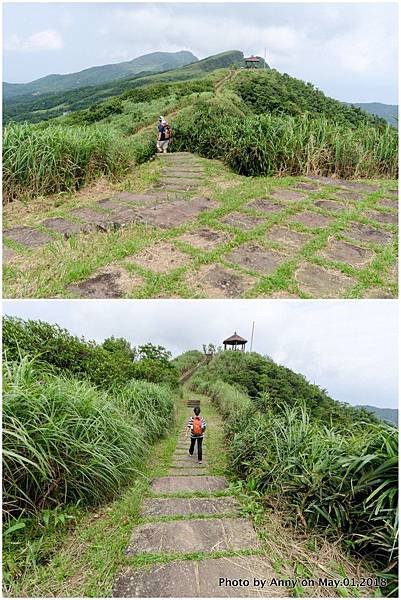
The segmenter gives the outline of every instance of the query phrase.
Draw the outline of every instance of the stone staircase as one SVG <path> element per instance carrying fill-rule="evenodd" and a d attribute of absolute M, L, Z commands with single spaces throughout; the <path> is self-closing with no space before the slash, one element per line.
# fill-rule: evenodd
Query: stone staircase
<path fill-rule="evenodd" d="M 274 574 L 269 560 L 261 555 L 261 543 L 249 519 L 241 516 L 239 502 L 228 493 L 228 483 L 225 477 L 209 475 L 207 463 L 207 434 L 204 443 L 205 462 L 199 465 L 195 456 L 191 457 L 188 452 L 189 443 L 184 430 L 180 435 L 168 474 L 153 480 L 151 484 L 151 496 L 144 500 L 141 515 L 146 522 L 136 527 L 126 550 L 127 557 L 160 557 L 146 566 L 128 567 L 117 577 L 113 591 L 113 597 L 268 597 L 288 595 L 283 588 L 269 584 Z M 192 553 L 200 553 L 200 557 L 192 559 Z"/>

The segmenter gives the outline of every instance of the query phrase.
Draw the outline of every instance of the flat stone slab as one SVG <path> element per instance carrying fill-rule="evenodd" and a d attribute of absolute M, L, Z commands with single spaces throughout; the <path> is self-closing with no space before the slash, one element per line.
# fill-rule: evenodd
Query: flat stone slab
<path fill-rule="evenodd" d="M 331 218 L 320 214 L 309 211 L 305 211 L 289 217 L 289 221 L 294 222 L 301 223 L 306 226 L 312 228 L 316 228 L 327 227 L 332 222 Z"/>
<path fill-rule="evenodd" d="M 19 256 L 17 252 L 13 249 L 3 245 L 2 252 L 3 263 L 10 261 Z"/>
<path fill-rule="evenodd" d="M 315 202 L 314 201 L 314 205 L 320 208 L 330 211 L 336 212 L 340 212 L 346 210 L 348 210 L 348 207 L 344 204 L 338 201 L 330 200 L 319 200 Z"/>
<path fill-rule="evenodd" d="M 280 226 L 274 226 L 266 235 L 267 239 L 272 241 L 281 243 L 292 246 L 298 249 L 307 243 L 312 237 L 310 234 L 296 231 Z"/>
<path fill-rule="evenodd" d="M 146 553 L 177 553 L 206 552 L 244 550 L 259 550 L 260 544 L 257 535 L 248 519 L 232 517 L 234 518 L 210 519 L 205 520 L 199 519 L 186 520 L 171 522 L 148 523 L 136 527 L 126 552 L 129 556 Z"/>
<path fill-rule="evenodd" d="M 177 182 L 181 184 L 198 185 L 200 184 L 200 177 L 192 177 L 190 173 L 186 172 L 186 177 L 182 172 L 179 176 L 167 173 L 163 173 L 161 183 L 173 183 Z"/>
<path fill-rule="evenodd" d="M 374 184 L 357 181 L 347 180 L 341 180 L 341 186 L 348 189 L 354 190 L 359 192 L 363 192 L 372 193 L 376 191 L 380 188 L 380 184 Z"/>
<path fill-rule="evenodd" d="M 158 191 L 142 193 L 122 192 L 115 195 L 112 199 L 121 200 L 128 204 L 133 204 L 137 205 L 143 202 L 148 203 L 146 202 L 161 200 L 168 200 L 171 195 L 166 192 Z"/>
<path fill-rule="evenodd" d="M 354 202 L 357 201 L 361 201 L 366 199 L 366 193 L 362 193 L 355 190 L 340 189 L 335 191 L 335 197 L 341 199 Z"/>
<path fill-rule="evenodd" d="M 377 204 L 380 206 L 382 206 L 386 208 L 390 208 L 396 210 L 398 210 L 398 205 L 397 200 L 389 198 L 383 198 L 379 200 L 378 199 Z"/>
<path fill-rule="evenodd" d="M 172 462 L 172 467 L 183 468 L 190 467 L 196 464 L 197 459 L 195 455 L 191 457 L 188 453 L 187 447 L 186 449 L 187 451 L 186 456 L 181 457 L 177 458 L 175 456 Z M 207 465 L 205 458 L 203 458 L 203 466 Z M 180 474 L 178 471 L 176 474 Z"/>
<path fill-rule="evenodd" d="M 202 179 L 204 176 L 204 172 L 200 170 L 190 169 L 183 169 L 179 170 L 179 169 L 172 167 L 173 168 L 164 167 L 162 174 L 163 178 L 179 178 Z"/>
<path fill-rule="evenodd" d="M 301 181 L 303 182 L 299 182 L 293 186 L 295 188 L 294 189 L 310 191 L 316 191 L 320 189 L 319 185 L 317 183 L 313 182 L 307 182 Z"/>
<path fill-rule="evenodd" d="M 25 226 L 18 226 L 4 230 L 3 234 L 5 238 L 11 239 L 23 245 L 34 248 L 42 246 L 54 240 L 55 239 L 43 232 L 31 227 Z"/>
<path fill-rule="evenodd" d="M 314 182 L 325 185 L 336 186 L 341 186 L 344 180 L 332 177 L 323 176 L 311 175 L 307 177 L 309 178 L 308 179 Z"/>
<path fill-rule="evenodd" d="M 168 242 L 161 242 L 143 250 L 137 254 L 127 258 L 130 262 L 134 262 L 142 267 L 157 273 L 166 273 L 182 267 L 186 265 L 190 262 L 188 255 L 180 251 L 172 244 Z"/>
<path fill-rule="evenodd" d="M 116 209 L 126 207 L 125 201 L 121 201 L 116 198 L 109 198 L 107 199 L 103 199 L 96 202 L 96 204 L 105 209 Z"/>
<path fill-rule="evenodd" d="M 225 497 L 221 498 L 149 498 L 145 500 L 142 506 L 141 515 L 146 517 L 167 516 L 182 516 L 194 514 L 195 515 L 214 515 L 237 512 L 240 508 L 240 506 L 236 499 L 232 497 Z"/>
<path fill-rule="evenodd" d="M 275 584 L 281 577 L 274 572 L 271 564 L 266 558 L 258 556 L 234 556 L 222 558 L 213 558 L 196 561 L 176 561 L 165 564 L 155 564 L 145 569 L 135 570 L 128 568 L 117 577 L 113 590 L 113 597 L 148 597 L 152 598 L 165 597 L 191 598 L 222 597 L 289 597 L 289 588 Z M 240 580 L 249 581 L 249 585 L 238 587 L 227 583 Z M 266 582 L 263 588 L 261 583 L 256 584 L 261 581 Z"/>
<path fill-rule="evenodd" d="M 174 191 L 190 191 L 194 189 L 195 187 L 199 186 L 199 182 L 198 181 L 189 183 L 186 183 L 182 180 L 177 180 L 173 183 L 172 181 L 171 183 L 165 182 L 160 184 L 160 189 L 162 189 Z"/>
<path fill-rule="evenodd" d="M 221 221 L 222 223 L 238 228 L 242 230 L 249 230 L 253 229 L 259 225 L 266 222 L 264 218 L 250 215 L 243 213 L 238 212 L 234 212 L 225 216 Z"/>
<path fill-rule="evenodd" d="M 317 298 L 336 298 L 341 296 L 351 287 L 356 284 L 354 280 L 338 271 L 330 270 L 314 264 L 308 263 L 303 265 L 295 272 L 295 278 L 301 290 L 311 296 Z"/>
<path fill-rule="evenodd" d="M 363 266 L 370 262 L 374 256 L 374 252 L 368 249 L 359 247 L 350 243 L 340 240 L 331 240 L 326 248 L 321 251 L 320 255 L 330 260 L 342 262 L 355 267 Z"/>
<path fill-rule="evenodd" d="M 130 224 L 136 221 L 139 221 L 139 217 L 137 212 L 131 208 L 124 207 L 120 207 L 115 209 L 110 212 L 110 218 L 114 226 L 118 227 L 122 227 Z"/>
<path fill-rule="evenodd" d="M 72 237 L 70 236 L 76 234 L 83 232 L 87 229 L 85 226 L 75 223 L 73 223 L 63 218 L 56 217 L 54 218 L 50 218 L 45 220 L 41 223 L 43 226 L 63 235 L 66 238 Z"/>
<path fill-rule="evenodd" d="M 185 233 L 178 238 L 182 241 L 187 243 L 196 248 L 207 251 L 210 251 L 229 240 L 229 236 L 227 233 L 219 231 L 215 231 L 208 228 L 204 228 Z"/>
<path fill-rule="evenodd" d="M 365 224 L 359 223 L 351 223 L 349 227 L 341 233 L 346 237 L 364 242 L 370 243 L 383 244 L 387 244 L 391 242 L 393 238 L 393 234 L 390 232 L 377 229 Z"/>
<path fill-rule="evenodd" d="M 74 209 L 69 213 L 86 223 L 93 225 L 97 228 L 103 230 L 109 229 L 112 225 L 109 214 L 105 213 L 101 213 L 94 210 L 90 208 L 80 208 Z"/>
<path fill-rule="evenodd" d="M 265 249 L 254 244 L 245 244 L 232 250 L 225 258 L 228 261 L 241 266 L 246 269 L 255 271 L 267 275 L 272 274 L 287 258 L 287 256 L 275 250 L 269 249 Z"/>
<path fill-rule="evenodd" d="M 187 466 L 189 467 L 176 467 L 172 466 L 169 471 L 167 475 L 176 476 L 182 476 L 186 475 L 191 476 L 205 476 L 207 470 L 202 465 L 198 465 L 195 461 L 193 467 Z"/>
<path fill-rule="evenodd" d="M 254 285 L 256 281 L 254 277 L 238 273 L 232 269 L 218 265 L 204 265 L 193 275 L 188 278 L 188 283 L 197 291 L 207 298 L 239 298 L 249 289 Z"/>
<path fill-rule="evenodd" d="M 155 493 L 197 492 L 212 492 L 224 490 L 228 487 L 228 483 L 225 477 L 219 476 L 207 476 L 200 478 L 196 476 L 167 476 L 165 477 L 158 478 L 151 482 L 151 490 Z"/>
<path fill-rule="evenodd" d="M 98 270 L 90 278 L 79 283 L 69 285 L 67 289 L 76 295 L 81 298 L 94 298 L 98 299 L 115 298 L 120 298 L 126 293 L 135 287 L 139 287 L 143 284 L 143 280 L 137 275 L 128 274 L 125 270 L 115 266 L 110 266 Z"/>
<path fill-rule="evenodd" d="M 280 200 L 292 202 L 301 201 L 306 198 L 305 194 L 297 190 L 289 188 L 291 189 L 278 189 L 273 192 L 269 195 L 275 199 Z"/>
<path fill-rule="evenodd" d="M 368 212 L 367 211 L 366 215 L 368 218 L 381 223 L 390 224 L 398 224 L 398 214 L 388 213 L 373 210 Z"/>
<path fill-rule="evenodd" d="M 285 206 L 264 198 L 257 198 L 246 205 L 246 207 L 252 209 L 268 213 L 276 213 L 280 212 L 285 209 Z"/>
<path fill-rule="evenodd" d="M 217 208 L 220 203 L 208 198 L 198 198 L 193 200 L 177 200 L 164 204 L 144 208 L 141 212 L 141 219 L 144 223 L 164 228 L 173 228 L 192 220 L 197 217 L 200 213 Z"/>
<path fill-rule="evenodd" d="M 391 291 L 385 289 L 377 288 L 371 288 L 367 290 L 363 293 L 363 298 L 372 299 L 392 299 L 396 297 Z"/>

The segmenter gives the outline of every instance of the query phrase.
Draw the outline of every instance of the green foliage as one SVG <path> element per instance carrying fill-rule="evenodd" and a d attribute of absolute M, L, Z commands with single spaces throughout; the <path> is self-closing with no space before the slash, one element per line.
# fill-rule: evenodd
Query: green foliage
<path fill-rule="evenodd" d="M 173 363 L 176 367 L 181 375 L 195 367 L 198 364 L 204 359 L 204 354 L 197 350 L 190 350 L 180 355 L 173 359 Z"/>
<path fill-rule="evenodd" d="M 139 360 L 135 365 L 135 369 L 136 377 L 150 381 L 157 382 L 163 382 L 167 383 L 172 387 L 178 387 L 178 370 L 171 360 L 171 353 L 161 346 L 157 346 L 149 343 L 138 347 L 138 356 Z"/>
<path fill-rule="evenodd" d="M 162 348 L 149 345 L 140 347 L 138 351 L 125 340 L 110 338 L 100 345 L 72 335 L 66 330 L 42 321 L 24 320 L 5 316 L 3 320 L 3 354 L 8 361 L 17 361 L 22 356 L 33 358 L 46 369 L 59 374 L 67 372 L 77 377 L 86 379 L 99 388 L 109 390 L 123 386 L 132 379 L 146 379 L 155 383 L 165 383 L 173 387 L 178 386 L 178 372 L 169 359 L 170 354 Z"/>
<path fill-rule="evenodd" d="M 397 509 L 398 471 L 398 437 L 396 429 L 377 420 L 367 413 L 336 402 L 329 398 L 324 390 L 308 383 L 305 378 L 258 355 L 228 352 L 216 356 L 207 367 L 201 368 L 191 380 L 192 389 L 208 395 L 214 400 L 225 420 L 225 430 L 228 440 L 229 463 L 236 475 L 250 483 L 265 503 L 279 501 L 287 510 L 288 515 L 301 527 L 322 529 L 329 535 L 342 538 L 348 548 L 376 562 L 379 567 L 389 571 L 389 579 L 393 577 L 397 563 L 398 515 Z M 248 390 L 255 395 L 251 399 Z"/>
<path fill-rule="evenodd" d="M 373 125 L 379 124 L 386 126 L 385 121 L 362 111 L 357 108 L 345 104 L 326 96 L 311 83 L 306 83 L 287 74 L 282 74 L 275 70 L 267 70 L 262 72 L 250 72 L 242 73 L 235 79 L 234 90 L 251 109 L 256 114 L 273 113 L 297 116 L 304 114 L 309 114 L 313 116 L 324 116 L 332 121 L 348 126 L 369 123 Z"/>

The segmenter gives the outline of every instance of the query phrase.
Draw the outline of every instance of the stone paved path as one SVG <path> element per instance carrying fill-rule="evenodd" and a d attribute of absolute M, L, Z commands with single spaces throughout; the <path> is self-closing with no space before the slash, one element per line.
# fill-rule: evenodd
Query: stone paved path
<path fill-rule="evenodd" d="M 126 557 L 159 556 L 164 560 L 144 567 L 133 568 L 128 566 L 117 577 L 113 591 L 113 597 L 262 597 L 283 596 L 283 589 L 275 586 L 266 587 L 262 590 L 253 580 L 270 580 L 275 576 L 270 561 L 261 555 L 261 543 L 250 520 L 240 515 L 240 505 L 234 497 L 228 495 L 216 496 L 217 492 L 227 492 L 228 483 L 225 477 L 208 475 L 207 458 L 207 438 L 205 438 L 205 461 L 200 465 L 195 457 L 189 456 L 188 449 L 189 443 L 183 432 L 178 440 L 168 475 L 154 480 L 151 485 L 151 496 L 144 500 L 141 513 L 146 522 L 136 527 L 126 550 Z M 203 553 L 198 560 L 182 560 L 193 552 Z M 250 584 L 238 587 L 240 578 Z M 225 557 L 213 556 L 217 552 L 225 552 Z M 186 475 L 188 470 L 197 474 Z M 247 556 L 242 555 L 240 551 L 247 551 Z"/>
<path fill-rule="evenodd" d="M 204 161 L 189 153 L 179 152 L 156 157 L 162 164 L 162 178 L 144 193 L 120 192 L 111 197 L 95 201 L 91 205 L 74 208 L 66 214 L 45 219 L 36 227 L 23 224 L 4 230 L 4 237 L 13 247 L 5 247 L 4 261 L 12 265 L 25 258 L 20 254 L 24 246 L 31 254 L 54 242 L 96 231 L 105 233 L 128 228 L 136 224 L 150 226 L 154 238 L 165 237 L 169 230 L 179 227 L 185 229 L 168 236 L 168 241 L 153 240 L 144 248 L 97 268 L 88 278 L 66 286 L 66 292 L 74 297 L 97 298 L 142 297 L 144 287 L 158 277 L 165 275 L 176 278 L 179 297 L 227 298 L 254 297 L 303 297 L 320 298 L 357 297 L 394 297 L 397 281 L 390 263 L 378 272 L 375 266 L 396 242 L 398 217 L 397 186 L 335 179 L 327 177 L 309 177 L 304 181 L 282 186 L 279 179 L 266 178 L 267 188 L 265 196 L 245 199 L 242 204 L 231 209 L 221 201 L 204 195 L 208 184 L 204 169 Z M 280 274 L 289 272 L 284 284 Z M 163 290 L 154 296 L 165 298 Z M 270 280 L 277 280 L 269 291 Z M 365 272 L 375 268 L 373 275 Z"/>

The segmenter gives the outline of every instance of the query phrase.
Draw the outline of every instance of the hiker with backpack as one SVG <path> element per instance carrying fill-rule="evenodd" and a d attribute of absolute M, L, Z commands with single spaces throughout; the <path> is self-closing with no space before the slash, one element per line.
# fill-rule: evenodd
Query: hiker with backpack
<path fill-rule="evenodd" d="M 198 461 L 200 465 L 202 462 L 202 446 L 204 434 L 206 427 L 206 423 L 202 416 L 200 418 L 200 406 L 195 406 L 194 411 L 195 415 L 190 417 L 188 422 L 187 429 L 187 438 L 190 432 L 191 440 L 189 451 L 189 454 L 192 456 L 194 452 L 195 444 L 197 442 Z"/>
<path fill-rule="evenodd" d="M 167 153 L 169 145 L 172 143 L 172 130 L 170 126 L 163 116 L 159 116 L 158 127 L 157 151 L 160 153 Z"/>

